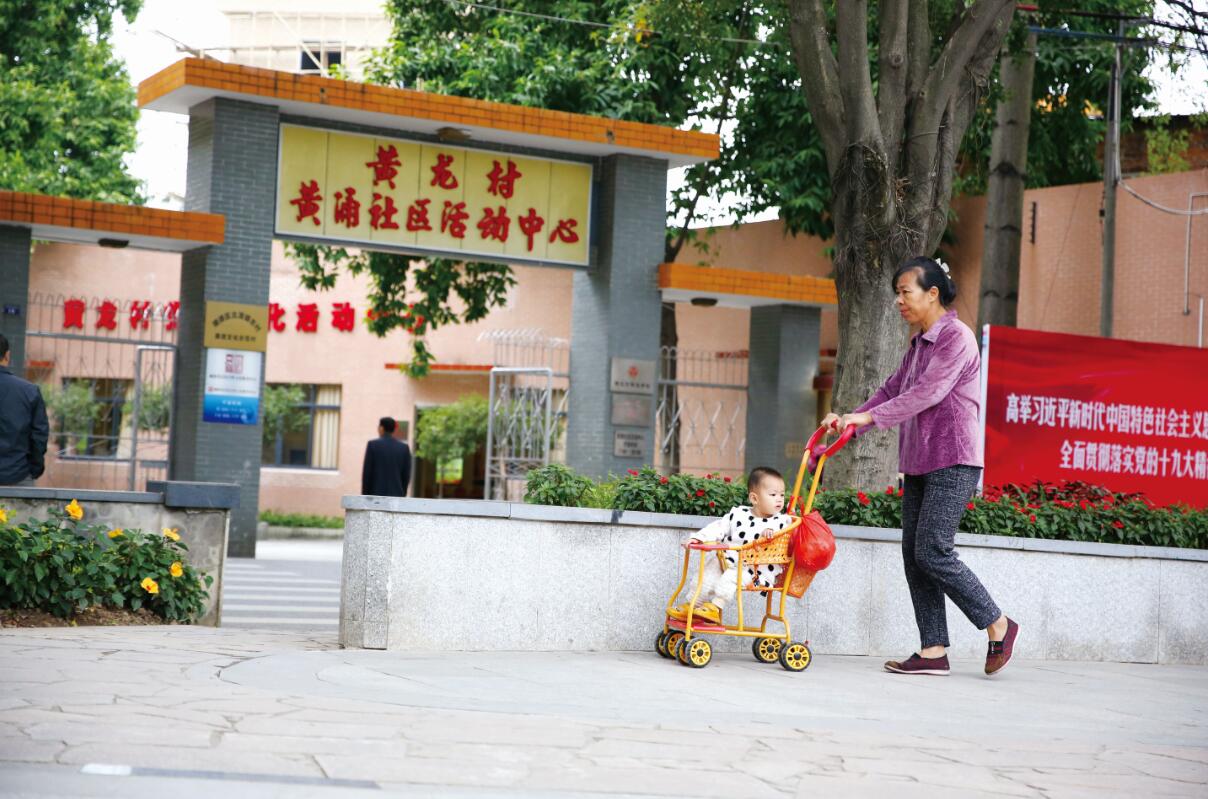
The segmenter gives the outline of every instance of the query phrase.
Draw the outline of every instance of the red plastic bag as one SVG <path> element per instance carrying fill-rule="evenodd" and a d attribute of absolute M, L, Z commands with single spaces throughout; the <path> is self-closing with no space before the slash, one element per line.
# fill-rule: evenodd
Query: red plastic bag
<path fill-rule="evenodd" d="M 799 526 L 793 531 L 791 542 L 792 552 L 797 568 L 812 572 L 816 572 L 826 569 L 831 563 L 835 554 L 835 542 L 833 533 L 818 511 L 815 510 L 806 515 Z"/>

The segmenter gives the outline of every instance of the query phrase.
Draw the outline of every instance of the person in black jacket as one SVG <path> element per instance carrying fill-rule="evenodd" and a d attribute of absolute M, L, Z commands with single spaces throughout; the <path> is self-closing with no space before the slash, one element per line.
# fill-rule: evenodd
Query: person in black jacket
<path fill-rule="evenodd" d="M 0 485 L 32 487 L 44 471 L 44 460 L 49 434 L 49 426 L 43 397 L 37 386 L 14 375 L 9 367 L 11 358 L 9 341 L 0 334 Z"/>
<path fill-rule="evenodd" d="M 379 437 L 368 442 L 364 460 L 362 478 L 362 495 L 392 496 L 401 497 L 406 496 L 411 472 L 411 454 L 408 444 L 392 437 L 397 425 L 392 417 L 384 417 L 380 419 L 378 430 Z"/>

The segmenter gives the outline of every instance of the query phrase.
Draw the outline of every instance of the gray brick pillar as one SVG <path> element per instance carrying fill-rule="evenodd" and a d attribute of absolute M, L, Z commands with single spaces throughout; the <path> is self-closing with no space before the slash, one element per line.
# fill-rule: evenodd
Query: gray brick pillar
<path fill-rule="evenodd" d="M 816 427 L 817 398 L 812 384 L 818 370 L 820 348 L 820 309 L 777 305 L 752 308 L 750 319 L 750 350 L 745 464 L 747 470 L 757 466 L 771 466 L 783 472 L 789 489 L 805 441 Z"/>
<path fill-rule="evenodd" d="M 16 376 L 24 377 L 25 361 L 25 341 L 28 307 L 31 230 L 24 227 L 0 226 L 0 333 L 7 338 L 11 351 L 11 369 Z M 18 313 L 10 314 L 5 311 L 14 307 Z"/>
<path fill-rule="evenodd" d="M 610 373 L 612 357 L 657 361 L 661 304 L 657 281 L 657 266 L 664 256 L 666 219 L 666 161 L 619 154 L 605 159 L 601 168 L 596 221 L 596 264 L 587 272 L 576 272 L 573 283 L 570 400 L 567 447 L 569 465 L 581 473 L 598 477 L 652 463 L 654 428 L 619 428 L 611 423 Z M 620 430 L 645 431 L 646 445 L 641 458 L 614 457 L 614 433 Z"/>
<path fill-rule="evenodd" d="M 273 234 L 279 116 L 277 108 L 228 99 L 214 99 L 190 110 L 186 209 L 225 215 L 225 243 L 188 252 L 182 258 L 178 366 L 176 382 L 175 425 L 171 459 L 173 479 L 239 483 L 241 505 L 232 511 L 228 555 L 254 557 L 261 459 L 261 423 L 254 426 L 203 422 L 203 387 L 205 360 L 203 341 L 204 303 L 208 300 L 268 305 L 272 238 Z"/>

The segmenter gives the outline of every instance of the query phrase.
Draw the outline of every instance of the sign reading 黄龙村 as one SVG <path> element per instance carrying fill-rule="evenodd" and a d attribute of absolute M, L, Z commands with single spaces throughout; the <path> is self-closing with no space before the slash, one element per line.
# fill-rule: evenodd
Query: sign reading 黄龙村
<path fill-rule="evenodd" d="M 330 131 L 294 125 L 281 125 L 275 231 L 280 234 L 457 255 L 584 266 L 589 264 L 589 230 L 592 168 L 589 164 L 537 158 L 423 142 Z"/>
<path fill-rule="evenodd" d="M 1120 340 L 1047 333 L 991 326 L 984 370 L 986 377 L 985 430 L 985 485 L 1072 480 L 1100 484 L 1117 491 L 1141 492 L 1159 505 L 1178 502 L 1201 507 L 1208 506 L 1208 350 Z"/>

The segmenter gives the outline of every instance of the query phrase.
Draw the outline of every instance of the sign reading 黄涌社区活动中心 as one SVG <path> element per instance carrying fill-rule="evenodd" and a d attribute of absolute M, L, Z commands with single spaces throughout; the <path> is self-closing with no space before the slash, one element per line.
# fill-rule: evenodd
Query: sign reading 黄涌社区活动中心
<path fill-rule="evenodd" d="M 281 125 L 276 217 L 277 234 L 378 245 L 413 250 L 514 261 L 531 261 L 582 266 L 589 264 L 589 231 L 592 165 L 430 143 L 331 131 L 295 125 Z"/>
<path fill-rule="evenodd" d="M 991 326 L 985 363 L 986 399 L 985 485 L 1080 480 L 1123 492 L 1139 492 L 1160 505 L 1179 502 L 1208 508 L 1208 350 L 1132 341 L 1048 333 Z"/>
<path fill-rule="evenodd" d="M 251 425 L 257 424 L 260 389 L 260 381 L 263 356 L 260 352 L 219 348 L 211 348 L 206 350 L 206 365 L 203 404 L 203 422 Z"/>

